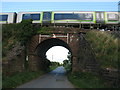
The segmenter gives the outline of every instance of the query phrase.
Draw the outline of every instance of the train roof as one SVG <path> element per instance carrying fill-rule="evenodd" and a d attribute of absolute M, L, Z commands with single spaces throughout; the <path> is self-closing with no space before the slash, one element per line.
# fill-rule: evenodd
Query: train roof
<path fill-rule="evenodd" d="M 15 12 L 0 12 L 0 14 L 6 14 L 13 13 L 17 13 Z"/>
<path fill-rule="evenodd" d="M 29 13 L 42 12 L 120 12 L 118 11 L 22 11 L 20 12 L 0 12 L 0 14 L 4 14 L 13 13 Z"/>

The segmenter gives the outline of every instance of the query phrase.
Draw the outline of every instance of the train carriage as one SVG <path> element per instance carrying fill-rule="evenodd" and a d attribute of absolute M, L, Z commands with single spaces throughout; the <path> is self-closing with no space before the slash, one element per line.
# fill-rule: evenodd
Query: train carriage
<path fill-rule="evenodd" d="M 17 22 L 15 23 L 19 23 L 23 20 L 32 19 L 33 20 L 32 23 L 42 23 L 42 12 L 19 12 L 17 16 Z"/>
<path fill-rule="evenodd" d="M 118 12 L 105 12 L 105 23 L 107 27 L 107 29 L 114 30 L 116 30 L 120 29 L 119 25 L 120 21 L 119 20 L 120 16 L 119 16 Z"/>
<path fill-rule="evenodd" d="M 52 23 L 57 24 L 81 24 L 81 23 L 85 24 L 92 23 L 90 24 L 95 24 L 95 16 L 94 12 L 61 12 L 57 11 L 59 12 L 53 12 L 52 15 Z"/>
<path fill-rule="evenodd" d="M 16 13 L 14 12 L 10 12 L 12 13 L 0 13 L 0 24 L 6 24 L 15 23 L 16 21 Z"/>
<path fill-rule="evenodd" d="M 119 20 L 118 22 L 119 18 L 118 12 L 105 12 L 106 19 L 105 17 L 106 21 L 106 24 L 118 24 Z"/>

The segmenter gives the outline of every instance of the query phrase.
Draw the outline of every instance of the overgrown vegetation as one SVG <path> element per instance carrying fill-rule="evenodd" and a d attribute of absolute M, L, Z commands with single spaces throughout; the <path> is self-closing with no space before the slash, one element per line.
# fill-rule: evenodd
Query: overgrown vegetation
<path fill-rule="evenodd" d="M 39 28 L 36 28 L 36 34 L 46 34 L 50 35 L 52 34 L 48 31 L 53 31 L 55 29 L 52 27 L 43 27 Z M 47 31 L 47 32 L 46 33 L 46 31 Z"/>
<path fill-rule="evenodd" d="M 71 64 L 70 60 L 64 60 L 63 63 L 63 65 L 67 72 L 69 72 L 71 69 Z"/>
<path fill-rule="evenodd" d="M 2 32 L 3 30 L 2 34 L 3 32 L 2 36 L 3 34 L 2 38 L 3 36 L 3 41 L 4 41 L 8 40 L 8 44 L 9 42 L 9 38 L 11 40 L 15 39 L 13 40 L 21 42 L 22 45 L 25 45 L 28 40 L 30 40 L 31 36 L 34 34 L 35 34 L 36 31 L 35 30 L 31 22 L 33 21 L 30 20 L 26 20 L 21 23 L 17 24 L 7 24 L 2 26 Z"/>
<path fill-rule="evenodd" d="M 72 69 L 72 62 L 71 57 L 72 57 L 70 52 L 68 52 L 67 58 L 69 58 L 63 61 L 63 65 L 67 72 L 70 72 Z"/>
<path fill-rule="evenodd" d="M 31 20 L 26 20 L 21 23 L 17 24 L 10 24 L 2 25 L 2 44 L 3 48 L 2 46 L 3 52 L 3 57 L 5 57 L 8 51 L 10 51 L 18 41 L 21 45 L 21 46 L 24 45 L 24 47 L 27 43 L 36 32 L 31 22 Z"/>
<path fill-rule="evenodd" d="M 52 61 L 50 65 L 50 71 L 51 71 L 55 69 L 60 66 L 62 65 L 58 62 L 54 62 Z"/>
<path fill-rule="evenodd" d="M 32 20 L 24 20 L 20 23 L 16 24 L 8 24 L 2 25 L 2 44 L 3 48 L 2 46 L 3 52 L 2 51 L 3 57 L 5 57 L 8 51 L 12 49 L 17 42 L 22 43 L 20 44 L 26 46 L 27 42 L 30 40 L 33 35 L 41 33 L 47 34 L 51 34 L 50 33 L 46 31 L 54 30 L 52 28 L 44 27 L 40 27 L 40 25 L 38 26 L 32 24 Z"/>
<path fill-rule="evenodd" d="M 2 58 L 3 62 L 6 60 L 8 60 L 7 56 L 9 52 L 10 55 L 9 51 L 12 51 L 14 47 L 18 46 L 19 43 L 21 47 L 22 46 L 26 46 L 29 41 L 33 35 L 41 33 L 44 33 L 51 29 L 49 29 L 46 27 L 37 26 L 32 24 L 32 20 L 26 20 L 22 21 L 22 23 L 14 24 L 8 24 L 2 25 Z M 4 88 L 12 88 L 17 86 L 26 82 L 43 74 L 43 72 L 31 72 L 26 70 L 28 70 L 26 61 L 24 64 L 25 68 L 26 69 L 22 72 L 17 73 L 13 74 L 11 75 L 13 76 L 3 76 L 3 81 L 2 79 L 3 87 Z M 47 66 L 45 67 L 49 67 L 49 61 L 46 61 Z M 16 53 L 15 51 L 14 53 Z M 46 72 L 48 72 L 47 70 Z"/>
<path fill-rule="evenodd" d="M 15 73 L 15 74 L 11 76 L 5 77 L 2 78 L 3 82 L 2 80 L 2 88 L 14 88 L 20 85 L 33 79 L 39 77 L 39 76 L 44 74 L 44 72 L 40 71 L 42 72 L 36 72 L 24 71 L 26 72 L 21 72 Z"/>
<path fill-rule="evenodd" d="M 88 42 L 90 46 L 92 49 L 92 51 L 95 56 L 95 58 L 100 65 L 101 70 L 104 69 L 111 69 L 109 70 L 114 69 L 112 70 L 117 69 L 118 69 L 119 62 L 118 61 L 118 56 L 120 55 L 119 50 L 120 50 L 120 46 L 118 44 L 119 38 L 116 36 L 119 34 L 115 35 L 115 34 L 110 32 L 94 31 L 90 31 L 86 33 L 85 38 Z M 111 88 L 109 87 L 113 88 L 115 86 L 108 83 L 111 82 L 106 80 L 101 76 L 97 75 L 91 72 L 92 73 L 84 72 L 76 72 L 78 73 L 74 73 L 68 74 L 68 78 L 76 87 L 81 88 Z M 80 53 L 80 57 L 83 61 L 84 60 L 83 57 L 85 53 Z M 84 50 L 87 51 L 89 50 Z M 83 52 L 82 50 L 81 52 Z M 88 55 L 87 57 L 89 57 Z"/>
<path fill-rule="evenodd" d="M 117 38 L 113 35 L 107 32 L 95 31 L 91 31 L 87 32 L 86 38 L 88 42 L 89 42 L 95 54 L 96 60 L 101 64 L 99 65 L 103 68 L 109 68 L 114 69 L 118 68 L 118 56 L 119 54 L 118 49 L 120 49 L 120 47 L 118 45 L 118 38 Z"/>
<path fill-rule="evenodd" d="M 103 80 L 98 76 L 93 75 L 92 73 L 84 72 L 80 72 L 78 73 L 68 74 L 68 79 L 74 84 L 76 88 L 107 88 L 107 86 L 105 84 L 104 80 Z"/>

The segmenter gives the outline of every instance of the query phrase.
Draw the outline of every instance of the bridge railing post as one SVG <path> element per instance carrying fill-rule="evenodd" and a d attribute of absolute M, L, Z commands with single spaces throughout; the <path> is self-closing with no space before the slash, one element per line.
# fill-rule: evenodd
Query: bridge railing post
<path fill-rule="evenodd" d="M 69 42 L 69 33 L 67 33 L 67 45 Z"/>

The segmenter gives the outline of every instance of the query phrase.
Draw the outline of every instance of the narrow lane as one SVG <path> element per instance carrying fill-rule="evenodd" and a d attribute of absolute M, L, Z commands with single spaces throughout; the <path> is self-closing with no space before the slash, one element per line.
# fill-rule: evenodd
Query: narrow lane
<path fill-rule="evenodd" d="M 49 73 L 38 78 L 29 82 L 18 87 L 16 88 L 74 88 L 74 87 L 68 80 L 66 74 L 65 76 L 66 72 L 63 66 L 61 66 L 57 68 Z"/>

